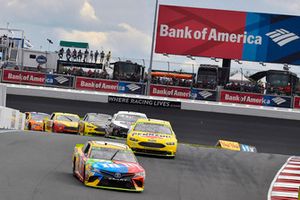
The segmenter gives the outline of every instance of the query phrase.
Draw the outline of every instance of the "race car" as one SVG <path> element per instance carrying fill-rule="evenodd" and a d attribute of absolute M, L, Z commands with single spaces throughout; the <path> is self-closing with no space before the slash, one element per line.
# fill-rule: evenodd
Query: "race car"
<path fill-rule="evenodd" d="M 119 190 L 135 191 L 140 192 L 144 190 L 145 171 L 142 166 L 140 166 L 133 152 L 127 145 L 119 143 L 104 141 L 89 141 L 84 144 L 78 144 L 75 146 L 72 161 L 73 165 L 73 175 L 83 182 L 84 185 L 98 188 L 114 189 Z"/>
<path fill-rule="evenodd" d="M 26 119 L 25 122 L 25 129 L 30 130 L 38 131 L 42 131 L 43 129 L 43 121 L 45 118 L 49 118 L 50 116 L 49 114 L 38 112 L 25 112 Z"/>
<path fill-rule="evenodd" d="M 141 119 L 139 118 L 147 119 L 147 116 L 143 113 L 134 112 L 122 111 L 117 112 L 119 113 L 114 114 L 112 119 L 110 123 L 108 125 L 106 129 L 106 132 L 105 137 L 109 137 L 113 138 L 120 137 L 125 138 L 127 137 L 127 133 L 130 128 L 132 124 L 136 122 L 136 120 Z"/>
<path fill-rule="evenodd" d="M 171 126 L 170 122 L 161 120 L 149 119 L 140 119 L 136 121 L 136 122 L 129 131 L 127 139 L 127 144 L 135 153 L 148 154 L 163 156 L 172 157 L 174 158 L 176 153 L 177 147 L 177 141 L 176 136 Z"/>
<path fill-rule="evenodd" d="M 89 134 L 98 135 L 104 135 L 106 126 L 109 120 L 111 120 L 111 115 L 95 113 L 87 113 L 83 119 L 83 120 L 79 122 L 79 134 L 82 135 L 91 135 Z"/>
<path fill-rule="evenodd" d="M 44 120 L 44 128 L 43 126 L 44 131 L 48 132 L 63 133 L 78 133 L 78 124 L 80 119 L 78 115 L 74 114 L 66 113 L 55 112 L 51 114 L 50 118 Z"/>

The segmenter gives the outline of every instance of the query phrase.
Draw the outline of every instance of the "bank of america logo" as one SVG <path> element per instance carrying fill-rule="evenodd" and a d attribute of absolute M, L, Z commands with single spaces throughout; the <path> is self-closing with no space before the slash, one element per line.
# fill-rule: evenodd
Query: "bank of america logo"
<path fill-rule="evenodd" d="M 68 81 L 69 79 L 66 78 L 62 76 L 58 76 L 60 77 L 56 77 L 55 79 L 58 83 L 62 84 Z"/>
<path fill-rule="evenodd" d="M 282 103 L 286 102 L 286 100 L 280 97 L 275 97 L 277 98 L 273 98 L 272 101 L 276 103 L 278 105 L 282 104 Z"/>
<path fill-rule="evenodd" d="M 273 41 L 280 46 L 283 46 L 295 40 L 299 39 L 299 36 L 284 29 L 277 29 L 274 31 L 270 32 L 265 35 L 269 37 L 273 40 L 271 41 Z"/>
<path fill-rule="evenodd" d="M 135 84 L 130 84 L 126 86 L 130 89 L 128 90 L 135 91 L 141 88 L 141 87 Z"/>
<path fill-rule="evenodd" d="M 205 99 L 213 95 L 213 94 L 207 91 L 202 91 L 198 93 Z"/>

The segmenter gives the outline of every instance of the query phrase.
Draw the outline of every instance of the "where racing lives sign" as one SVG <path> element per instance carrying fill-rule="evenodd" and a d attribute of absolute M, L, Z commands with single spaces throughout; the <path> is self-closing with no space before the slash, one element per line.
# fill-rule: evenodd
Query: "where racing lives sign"
<path fill-rule="evenodd" d="M 140 105 L 156 107 L 172 108 L 176 108 L 180 109 L 181 107 L 181 102 L 171 101 L 162 100 L 148 99 L 144 99 L 127 97 L 109 96 L 108 97 L 108 102 L 111 103 L 119 103 L 136 105 Z"/>
<path fill-rule="evenodd" d="M 265 62 L 277 63 L 300 64 L 300 17 L 296 16 L 280 15 L 243 12 L 209 9 L 163 5 L 160 5 L 158 17 L 155 53 L 164 53 L 178 55 L 187 55 L 209 57 Z"/>

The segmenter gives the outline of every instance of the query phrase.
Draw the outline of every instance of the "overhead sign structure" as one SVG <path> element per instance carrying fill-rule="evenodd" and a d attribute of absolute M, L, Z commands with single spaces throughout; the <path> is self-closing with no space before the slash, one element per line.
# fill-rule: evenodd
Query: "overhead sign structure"
<path fill-rule="evenodd" d="M 157 28 L 155 53 L 164 53 L 178 55 L 185 55 L 233 59 L 262 62 L 296 64 L 300 64 L 300 17 L 296 16 L 267 14 L 243 12 L 220 10 L 185 7 L 160 5 L 159 10 Z"/>

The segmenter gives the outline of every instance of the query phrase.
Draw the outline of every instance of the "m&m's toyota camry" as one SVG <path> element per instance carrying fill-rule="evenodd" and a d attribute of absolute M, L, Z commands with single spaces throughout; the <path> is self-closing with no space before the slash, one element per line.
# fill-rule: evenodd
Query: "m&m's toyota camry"
<path fill-rule="evenodd" d="M 140 166 L 135 156 L 132 151 L 127 145 L 119 143 L 103 141 L 89 141 L 84 144 L 77 144 L 74 149 L 73 158 L 73 174 L 81 180 L 84 184 L 84 185 L 99 188 L 113 189 L 120 190 L 135 191 L 140 192 L 144 190 L 145 171 L 142 166 Z"/>

